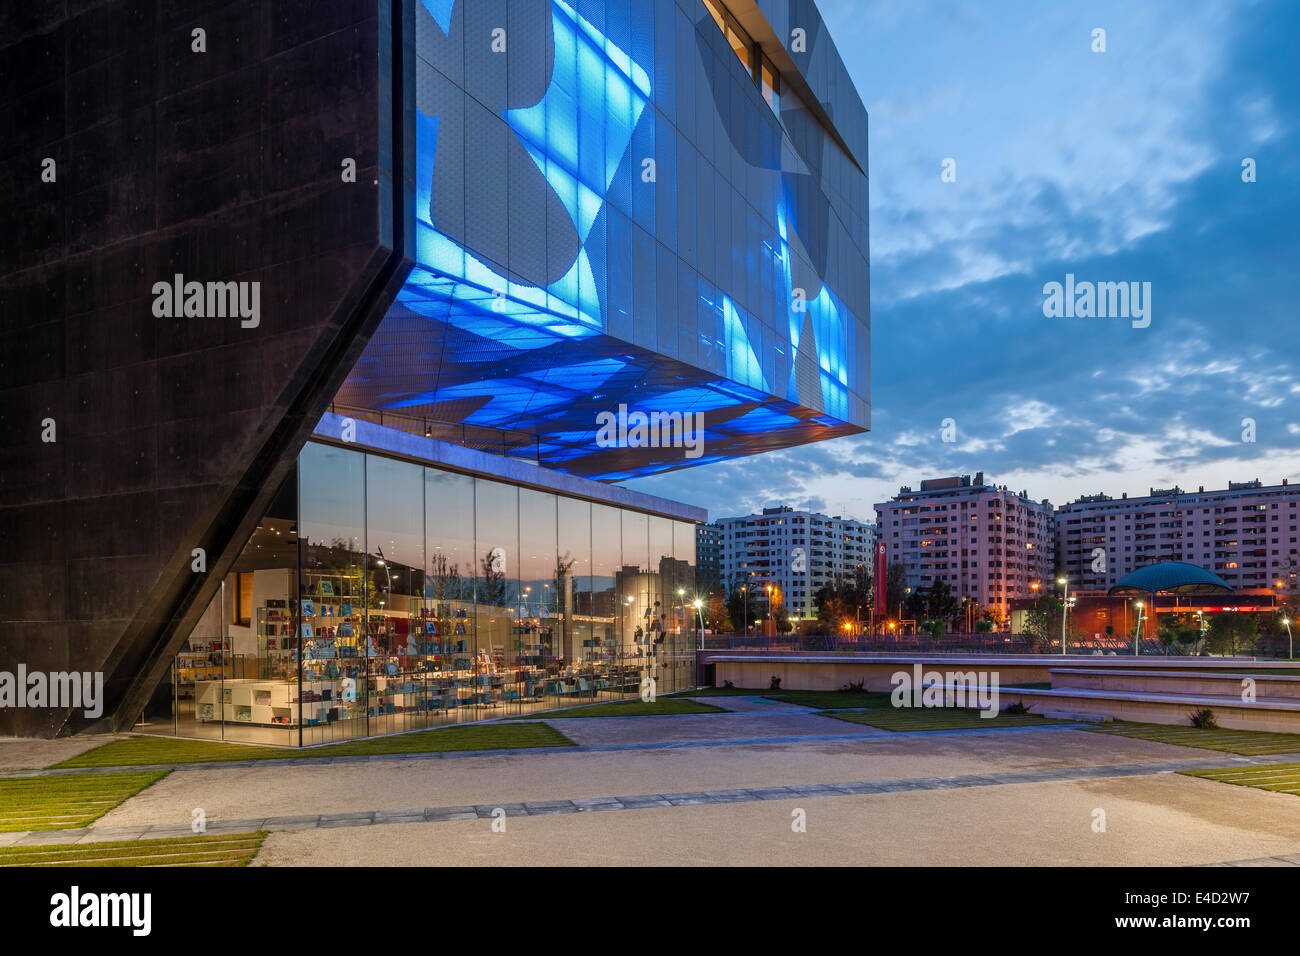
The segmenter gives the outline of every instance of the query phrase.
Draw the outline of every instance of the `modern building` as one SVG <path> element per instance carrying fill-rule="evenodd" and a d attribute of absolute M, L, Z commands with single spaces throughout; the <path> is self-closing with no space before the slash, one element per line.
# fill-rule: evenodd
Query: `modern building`
<path fill-rule="evenodd" d="M 760 514 L 716 519 L 712 524 L 718 538 L 720 581 L 727 592 L 743 586 L 750 588 L 760 602 L 766 602 L 766 587 L 779 588 L 787 613 L 796 619 L 816 616 L 815 592 L 821 587 L 852 578 L 862 568 L 870 575 L 875 529 L 870 523 L 783 506 L 764 508 Z"/>
<path fill-rule="evenodd" d="M 103 673 L 103 714 L 67 705 L 0 709 L 0 732 L 42 735 L 130 729 L 296 745 L 409 729 L 636 691 L 652 677 L 662 692 L 694 679 L 691 613 L 700 509 L 634 492 L 613 482 L 859 432 L 869 427 L 867 114 L 810 0 L 325 0 L 297 6 L 239 0 L 170 5 L 109 0 L 95 5 L 39 4 L 7 12 L 0 51 L 12 80 L 0 94 L 11 125 L 0 298 L 9 345 L 0 355 L 0 670 Z"/>
<path fill-rule="evenodd" d="M 1186 492 L 1180 488 L 1150 489 L 1147 496 L 1114 498 L 1101 494 L 1082 497 L 1057 509 L 1056 537 L 1061 569 L 1075 589 L 1105 591 L 1113 587 L 1126 575 L 1156 562 L 1179 561 L 1198 566 L 1220 577 L 1235 590 L 1291 587 L 1300 557 L 1300 489 L 1284 480 L 1278 485 L 1264 486 L 1259 479 L 1229 484 L 1228 489 Z"/>
<path fill-rule="evenodd" d="M 697 588 L 702 594 L 721 593 L 723 589 L 721 570 L 721 535 L 717 524 L 710 523 L 696 525 L 696 580 Z"/>
<path fill-rule="evenodd" d="M 998 608 L 1005 613 L 1012 599 L 1033 596 L 1036 586 L 1050 585 L 1054 564 L 1053 508 L 1047 500 L 1035 501 L 1025 492 L 1016 493 L 986 481 L 981 471 L 972 478 L 968 475 L 923 480 L 916 492 L 905 485 L 891 501 L 875 504 L 878 539 L 887 545 L 886 561 L 903 565 L 907 587 L 925 589 L 942 580 L 957 598 L 969 597 L 984 608 Z"/>

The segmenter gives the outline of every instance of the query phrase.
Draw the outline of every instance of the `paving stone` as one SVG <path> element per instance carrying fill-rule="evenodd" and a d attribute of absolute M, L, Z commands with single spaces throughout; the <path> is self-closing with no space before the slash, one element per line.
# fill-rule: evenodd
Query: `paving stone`
<path fill-rule="evenodd" d="M 874 782 L 853 782 L 849 783 L 835 784 L 834 787 L 845 794 L 856 795 L 882 792 L 882 787 L 880 783 Z"/>
<path fill-rule="evenodd" d="M 18 846 L 59 845 L 75 843 L 88 832 L 79 828 L 78 830 L 49 831 L 31 831 L 23 835 L 13 845 Z M 144 832 L 142 827 L 140 832 Z"/>
<path fill-rule="evenodd" d="M 349 813 L 322 815 L 318 824 L 318 828 L 332 828 L 370 825 L 374 819 L 374 811 L 366 812 Z"/>
<path fill-rule="evenodd" d="M 114 827 L 110 829 L 106 827 L 102 830 L 92 830 L 74 842 L 79 844 L 92 843 L 111 843 L 126 842 L 126 840 L 136 840 L 161 839 L 159 838 L 149 838 L 144 830 L 128 830 L 123 827 Z"/>
<path fill-rule="evenodd" d="M 433 822 L 443 822 L 481 819 L 475 808 L 430 808 L 425 810 L 424 816 L 426 821 Z"/>
<path fill-rule="evenodd" d="M 623 806 L 615 797 L 594 797 L 592 798 L 581 798 L 570 801 L 580 810 L 594 809 L 601 808 L 615 808 Z"/>
<path fill-rule="evenodd" d="M 374 816 L 374 823 L 377 825 L 389 823 L 422 822 L 425 818 L 425 813 L 423 809 L 391 811 L 377 811 Z"/>
<path fill-rule="evenodd" d="M 750 791 L 758 800 L 773 800 L 788 799 L 794 797 L 801 796 L 787 787 L 771 788 L 755 789 Z"/>
<path fill-rule="evenodd" d="M 668 800 L 660 796 L 638 796 L 636 797 L 620 797 L 619 801 L 624 806 L 631 809 L 636 809 L 654 807 L 662 807 L 671 806 Z"/>
<path fill-rule="evenodd" d="M 314 827 L 319 820 L 321 815 L 315 814 L 310 815 L 284 816 L 268 818 L 265 822 L 266 827 L 279 828 L 295 827 L 302 824 L 310 824 Z"/>

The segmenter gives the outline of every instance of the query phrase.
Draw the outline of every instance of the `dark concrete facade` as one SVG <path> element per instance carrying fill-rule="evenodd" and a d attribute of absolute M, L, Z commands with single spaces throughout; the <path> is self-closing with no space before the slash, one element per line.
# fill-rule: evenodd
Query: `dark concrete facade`
<path fill-rule="evenodd" d="M 0 669 L 104 671 L 105 717 L 91 728 L 79 711 L 0 709 L 0 733 L 47 736 L 87 729 L 128 729 L 204 607 L 410 269 L 413 135 L 404 117 L 412 94 L 412 5 L 396 0 L 34 0 L 0 6 L 0 196 L 0 322 L 5 344 L 0 357 Z M 201 282 L 260 282 L 260 325 L 245 329 L 238 318 L 155 318 L 153 285 L 179 274 Z M 206 573 L 191 570 L 194 548 L 206 550 Z M 356 159 L 356 182 L 342 181 L 343 159 Z M 44 159 L 56 160 L 55 182 L 42 181 Z M 206 52 L 193 52 L 193 30 L 205 30 Z"/>

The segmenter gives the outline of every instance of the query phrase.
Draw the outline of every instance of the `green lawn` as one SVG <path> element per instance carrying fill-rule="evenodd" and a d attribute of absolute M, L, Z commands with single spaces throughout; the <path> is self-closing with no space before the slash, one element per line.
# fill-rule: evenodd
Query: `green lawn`
<path fill-rule="evenodd" d="M 156 764 L 163 765 L 215 761 L 266 760 L 347 756 L 575 746 L 564 734 L 544 724 L 485 724 L 442 728 L 310 748 L 276 748 L 148 736 L 137 736 L 108 743 L 55 765 L 60 768 L 123 766 Z"/>
<path fill-rule="evenodd" d="M 0 832 L 65 829 L 84 827 L 163 777 L 169 771 L 152 771 L 115 774 L 81 774 L 3 779 L 0 783 Z"/>
<path fill-rule="evenodd" d="M 1281 765 L 1259 766 L 1248 768 L 1232 768 L 1217 770 L 1182 771 L 1181 774 L 1214 780 L 1219 782 L 1277 792 L 1300 794 L 1300 764 L 1285 764 Z"/>
<path fill-rule="evenodd" d="M 605 702 L 558 711 L 516 716 L 507 720 L 525 720 L 597 717 L 633 717 L 727 712 L 725 708 L 690 700 L 659 697 L 653 702 L 645 702 L 639 699 Z"/>
<path fill-rule="evenodd" d="M 1000 714 L 992 718 L 982 718 L 978 710 L 959 708 L 883 708 L 859 711 L 826 711 L 821 715 L 852 723 L 870 726 L 893 732 L 904 732 L 967 729 L 996 729 L 1000 727 L 1057 724 L 1066 723 L 1033 715 Z"/>
<path fill-rule="evenodd" d="M 1113 723 L 1085 728 L 1091 732 L 1112 734 L 1157 742 L 1246 755 L 1256 755 L 1300 752 L 1300 734 L 1288 734 L 1253 731 L 1217 729 L 1204 730 L 1189 726 L 1151 724 L 1117 721 Z"/>
<path fill-rule="evenodd" d="M 0 848 L 0 867 L 109 867 L 188 866 L 225 867 L 245 866 L 253 859 L 267 835 L 266 830 L 254 833 L 220 836 L 201 836 L 170 839 Z"/>

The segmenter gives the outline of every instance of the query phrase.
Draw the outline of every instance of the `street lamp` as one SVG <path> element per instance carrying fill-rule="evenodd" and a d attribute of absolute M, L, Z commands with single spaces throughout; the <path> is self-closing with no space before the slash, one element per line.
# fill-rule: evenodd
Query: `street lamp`
<path fill-rule="evenodd" d="M 698 623 L 697 630 L 699 637 L 699 649 L 703 651 L 703 633 L 702 606 L 703 602 L 700 598 L 696 598 L 693 603 L 697 613 L 697 619 Z"/>
<path fill-rule="evenodd" d="M 1144 602 L 1138 600 L 1136 604 L 1139 614 L 1135 636 L 1135 658 L 1139 653 L 1139 641 L 1142 633 L 1144 617 Z"/>
<path fill-rule="evenodd" d="M 1294 650 L 1292 633 L 1290 628 L 1289 617 L 1283 617 L 1282 622 L 1287 629 L 1289 644 L 1289 659 L 1294 659 Z"/>
<path fill-rule="evenodd" d="M 1066 655 L 1066 620 L 1068 613 L 1068 579 L 1064 577 L 1057 578 L 1057 583 L 1063 587 L 1062 614 L 1062 632 L 1061 636 L 1062 646 L 1062 655 Z"/>

